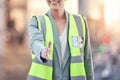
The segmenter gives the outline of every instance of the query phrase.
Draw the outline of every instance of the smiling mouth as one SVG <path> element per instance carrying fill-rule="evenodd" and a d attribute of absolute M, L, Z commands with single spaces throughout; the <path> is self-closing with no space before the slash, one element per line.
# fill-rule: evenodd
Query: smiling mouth
<path fill-rule="evenodd" d="M 55 4 L 59 2 L 59 0 L 54 0 L 56 1 L 50 0 L 50 3 Z"/>

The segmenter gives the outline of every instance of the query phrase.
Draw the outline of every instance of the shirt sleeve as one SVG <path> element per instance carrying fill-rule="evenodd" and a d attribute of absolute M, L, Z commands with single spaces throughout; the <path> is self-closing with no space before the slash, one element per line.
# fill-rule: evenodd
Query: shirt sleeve
<path fill-rule="evenodd" d="M 86 74 L 87 80 L 94 80 L 94 74 L 93 65 L 92 54 L 90 42 L 89 34 L 88 27 L 85 17 L 84 16 L 84 20 L 86 25 L 86 38 L 84 50 L 84 61 L 85 65 L 84 63 Z"/>
<path fill-rule="evenodd" d="M 44 62 L 41 60 L 43 60 L 40 56 L 41 51 L 44 49 L 44 40 L 42 32 L 38 29 L 37 22 L 36 18 L 34 17 L 32 17 L 32 18 L 29 25 L 29 30 L 30 44 L 33 55 L 34 53 L 36 57 L 40 62 Z"/>

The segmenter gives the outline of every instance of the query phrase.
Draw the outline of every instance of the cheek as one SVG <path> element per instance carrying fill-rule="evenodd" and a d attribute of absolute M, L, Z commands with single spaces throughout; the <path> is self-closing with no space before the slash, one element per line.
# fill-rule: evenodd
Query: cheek
<path fill-rule="evenodd" d="M 60 4 L 60 6 L 64 6 L 64 1 L 61 1 Z"/>
<path fill-rule="evenodd" d="M 46 0 L 46 2 L 49 6 L 50 3 L 49 0 Z"/>

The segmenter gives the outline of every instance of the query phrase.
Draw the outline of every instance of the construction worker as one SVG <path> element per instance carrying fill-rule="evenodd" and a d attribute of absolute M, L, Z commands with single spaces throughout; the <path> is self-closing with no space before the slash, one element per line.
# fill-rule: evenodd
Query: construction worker
<path fill-rule="evenodd" d="M 49 10 L 46 14 L 39 16 L 34 16 L 31 21 L 29 27 L 30 41 L 32 53 L 32 62 L 28 77 L 28 80 L 94 80 L 93 73 L 93 67 L 89 39 L 88 32 L 86 25 L 86 23 L 84 17 L 81 15 L 74 15 L 69 13 L 65 11 L 64 6 L 64 4 L 65 0 L 46 0 L 50 8 L 50 12 Z"/>

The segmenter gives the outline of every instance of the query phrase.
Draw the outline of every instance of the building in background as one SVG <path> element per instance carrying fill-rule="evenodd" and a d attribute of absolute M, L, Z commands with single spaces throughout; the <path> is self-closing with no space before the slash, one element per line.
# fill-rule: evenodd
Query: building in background
<path fill-rule="evenodd" d="M 120 0 L 104 0 L 104 7 L 105 5 L 104 10 L 104 16 L 105 20 L 106 30 L 108 30 L 108 32 L 110 32 L 115 36 L 119 36 L 120 34 L 120 30 L 119 32 L 120 28 L 120 25 L 119 27 L 120 23 L 119 20 L 120 22 L 120 14 L 119 16 L 120 12 Z M 114 31 L 113 32 L 113 30 L 114 30 Z"/>
<path fill-rule="evenodd" d="M 3 62 L 3 58 L 4 54 L 3 50 L 4 42 L 4 31 L 6 24 L 6 16 L 5 18 L 6 14 L 6 8 L 5 4 L 6 6 L 6 1 L 4 0 L 0 0 L 0 80 L 4 80 L 5 73 L 3 67 L 4 69 Z"/>
<path fill-rule="evenodd" d="M 0 0 L 0 32 L 0 80 L 26 80 L 26 78 L 30 63 L 30 55 L 28 55 L 30 52 L 30 50 L 27 36 L 29 36 L 26 34 L 27 30 L 27 16 L 26 18 L 27 12 L 27 1 L 25 0 Z"/>

